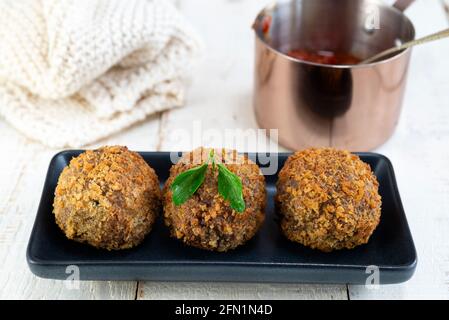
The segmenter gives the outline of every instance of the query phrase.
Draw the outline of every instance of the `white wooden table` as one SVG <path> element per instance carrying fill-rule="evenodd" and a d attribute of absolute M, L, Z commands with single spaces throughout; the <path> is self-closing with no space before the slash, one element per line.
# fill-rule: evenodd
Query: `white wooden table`
<path fill-rule="evenodd" d="M 51 299 L 167 299 L 171 298 L 274 299 L 330 299 L 449 298 L 449 58 L 449 40 L 421 47 L 414 52 L 402 117 L 398 129 L 392 139 L 376 151 L 388 156 L 394 164 L 404 205 L 417 248 L 419 260 L 417 270 L 413 278 L 405 284 L 382 286 L 378 289 L 370 290 L 362 286 L 210 283 L 128 282 L 82 282 L 79 289 L 69 290 L 62 281 L 45 280 L 35 277 L 28 269 L 25 258 L 26 246 L 36 212 L 45 175 L 51 156 L 59 150 L 50 149 L 23 137 L 1 119 L 0 126 L 0 298 Z M 202 128 L 257 128 L 251 105 L 253 60 L 253 35 L 250 28 L 253 18 L 266 1 L 246 0 L 178 0 L 176 4 L 199 30 L 206 42 L 207 52 L 192 76 L 187 103 L 184 108 L 160 114 L 139 125 L 90 147 L 107 144 L 124 144 L 135 150 L 183 150 L 189 148 L 171 135 L 175 128 L 192 129 L 192 121 L 200 119 Z M 438 0 L 420 0 L 407 12 L 416 25 L 418 36 L 447 27 L 448 21 Z"/>

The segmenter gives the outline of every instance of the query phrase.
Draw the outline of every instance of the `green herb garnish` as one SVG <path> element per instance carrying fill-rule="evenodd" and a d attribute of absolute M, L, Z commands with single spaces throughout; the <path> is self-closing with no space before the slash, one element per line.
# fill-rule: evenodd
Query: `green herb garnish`
<path fill-rule="evenodd" d="M 173 195 L 173 202 L 177 205 L 181 205 L 191 197 L 197 190 L 200 187 L 204 180 L 208 165 L 209 164 L 205 163 L 203 165 L 190 169 L 178 175 L 172 183 L 171 188 Z"/>
<path fill-rule="evenodd" d="M 216 170 L 218 167 L 218 192 L 224 199 L 230 203 L 231 208 L 240 213 L 245 212 L 245 203 L 243 198 L 242 183 L 240 178 L 229 170 L 224 164 L 219 163 L 215 163 L 214 149 L 212 149 L 206 162 L 194 168 L 188 170 L 178 175 L 174 180 L 170 187 L 172 191 L 172 198 L 175 205 L 180 205 L 187 201 L 198 189 L 204 181 L 209 163 L 212 163 L 212 170 Z"/>
<path fill-rule="evenodd" d="M 225 165 L 221 164 L 217 164 L 218 169 L 219 173 L 218 178 L 218 189 L 219 193 L 225 200 L 229 201 L 232 208 L 238 212 L 245 212 L 245 203 L 243 198 L 242 189 L 242 183 L 240 178 L 229 170 Z"/>

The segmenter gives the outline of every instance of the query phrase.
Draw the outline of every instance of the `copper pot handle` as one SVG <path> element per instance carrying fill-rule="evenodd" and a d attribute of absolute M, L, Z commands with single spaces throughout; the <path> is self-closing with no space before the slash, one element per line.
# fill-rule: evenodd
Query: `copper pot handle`
<path fill-rule="evenodd" d="M 404 11 L 416 0 L 395 0 L 397 1 L 393 4 L 393 8 L 394 7 L 399 10 L 403 12 Z"/>

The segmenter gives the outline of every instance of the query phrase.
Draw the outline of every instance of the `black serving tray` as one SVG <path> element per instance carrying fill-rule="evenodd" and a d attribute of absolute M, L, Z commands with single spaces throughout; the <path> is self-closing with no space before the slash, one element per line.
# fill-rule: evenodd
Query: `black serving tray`
<path fill-rule="evenodd" d="M 35 222 L 29 241 L 27 252 L 27 261 L 32 272 L 41 278 L 66 279 L 73 271 L 72 265 L 79 267 L 80 280 L 148 280 L 171 281 L 221 281 L 254 282 L 317 283 L 342 283 L 365 284 L 373 269 L 367 267 L 378 266 L 380 283 L 384 284 L 404 282 L 413 276 L 417 262 L 416 251 L 401 202 L 391 162 L 384 156 L 372 153 L 359 153 L 360 158 L 370 165 L 380 183 L 380 192 L 383 201 L 381 221 L 368 243 L 354 249 L 325 253 L 307 248 L 299 244 L 288 241 L 280 231 L 273 204 L 277 175 L 265 176 L 268 198 L 265 223 L 255 237 L 245 244 L 232 251 L 224 253 L 211 252 L 189 247 L 178 240 L 171 238 L 160 216 L 152 231 L 140 246 L 132 249 L 112 252 L 93 248 L 67 239 L 56 224 L 52 210 L 55 189 L 59 175 L 72 158 L 79 155 L 82 151 L 74 150 L 59 153 L 51 160 Z M 167 178 L 171 164 L 169 153 L 163 152 L 141 152 L 142 157 L 156 170 L 162 185 Z M 279 170 L 282 166 L 289 154 L 279 154 Z"/>

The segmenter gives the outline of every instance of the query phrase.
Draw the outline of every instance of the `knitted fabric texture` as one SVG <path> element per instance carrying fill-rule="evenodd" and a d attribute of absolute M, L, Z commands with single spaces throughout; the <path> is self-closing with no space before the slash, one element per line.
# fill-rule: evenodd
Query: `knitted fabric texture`
<path fill-rule="evenodd" d="M 200 43 L 191 27 L 167 0 L 1 0 L 0 5 L 0 115 L 25 135 L 52 147 L 76 147 L 85 145 L 106 137 L 144 119 L 151 114 L 183 105 L 183 87 L 181 80 L 199 51 Z"/>

